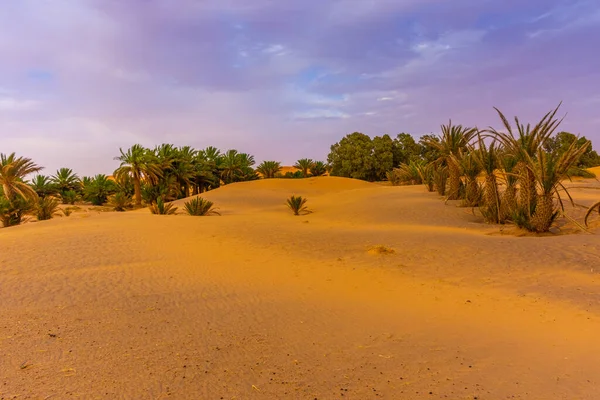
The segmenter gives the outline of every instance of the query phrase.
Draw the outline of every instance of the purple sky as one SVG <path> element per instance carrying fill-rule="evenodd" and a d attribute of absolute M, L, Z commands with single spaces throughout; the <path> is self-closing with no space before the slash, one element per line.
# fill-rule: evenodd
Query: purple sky
<path fill-rule="evenodd" d="M 600 148 L 600 5 L 597 0 L 578 1 L 539 0 L 180 0 L 4 0 L 0 12 L 0 152 L 29 156 L 49 172 L 66 165 L 82 175 L 113 172 L 118 148 L 140 143 L 149 147 L 165 142 L 202 148 L 211 145 L 224 149 L 233 148 L 254 154 L 258 160 L 275 159 L 289 164 L 299 158 L 325 159 L 331 145 L 350 132 L 359 131 L 372 135 L 407 133 L 417 136 L 439 130 L 439 125 L 449 119 L 466 125 L 499 126 L 493 107 L 532 123 L 563 100 L 563 113 L 568 113 L 563 129 L 592 138 L 595 148 Z"/>

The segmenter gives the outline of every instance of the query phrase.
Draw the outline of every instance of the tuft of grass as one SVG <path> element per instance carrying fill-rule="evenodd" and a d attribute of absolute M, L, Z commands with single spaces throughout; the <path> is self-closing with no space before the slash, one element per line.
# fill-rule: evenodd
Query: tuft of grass
<path fill-rule="evenodd" d="M 152 214 L 163 215 L 172 215 L 176 213 L 177 209 L 172 203 L 165 204 L 163 200 L 159 197 L 156 202 L 157 203 L 152 203 L 149 207 L 149 209 Z"/>
<path fill-rule="evenodd" d="M 214 206 L 214 203 L 208 200 L 204 199 L 200 197 L 197 197 L 189 201 L 184 204 L 184 208 L 186 213 L 191 216 L 200 216 L 217 215 L 221 215 Z"/>
<path fill-rule="evenodd" d="M 288 207 L 296 216 L 300 215 L 300 213 L 305 213 L 303 214 L 309 213 L 309 211 L 307 207 L 306 208 L 307 199 L 302 197 L 303 196 L 295 196 L 293 195 L 289 198 L 288 198 L 286 203 Z"/>

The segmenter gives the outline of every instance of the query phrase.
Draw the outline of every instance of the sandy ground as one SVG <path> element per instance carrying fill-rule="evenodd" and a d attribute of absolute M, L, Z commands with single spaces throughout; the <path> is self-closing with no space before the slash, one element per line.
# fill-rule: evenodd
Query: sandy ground
<path fill-rule="evenodd" d="M 88 213 L 0 230 L 0 399 L 128 398 L 133 399 L 374 399 L 595 399 L 600 397 L 600 256 L 599 223 L 593 222 L 593 234 L 578 233 L 538 237 L 516 237 L 514 230 L 486 225 L 469 209 L 459 208 L 418 187 L 389 187 L 340 178 L 311 178 L 302 180 L 267 180 L 230 185 L 204 195 L 218 204 L 222 217 L 156 216 L 146 210 L 124 213 Z M 599 183 L 588 179 L 571 183 L 577 203 L 590 204 L 600 197 Z M 283 205 L 290 194 L 307 195 L 312 214 L 294 218 Z M 380 254 L 375 246 L 383 246 L 393 254 Z M 572 232 L 570 224 L 562 224 L 562 233 Z"/>

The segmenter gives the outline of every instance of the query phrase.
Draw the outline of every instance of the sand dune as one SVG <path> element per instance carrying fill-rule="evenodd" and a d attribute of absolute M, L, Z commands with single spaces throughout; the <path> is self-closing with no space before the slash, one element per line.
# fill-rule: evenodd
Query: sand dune
<path fill-rule="evenodd" d="M 519 238 L 499 228 L 483 224 L 470 210 L 444 204 L 437 195 L 424 192 L 423 187 L 389 187 L 347 179 L 326 177 L 297 180 L 271 180 L 234 184 L 202 195 L 220 206 L 222 217 L 156 216 L 144 210 L 122 214 L 101 212 L 86 218 L 65 218 L 0 230 L 0 398 L 120 398 L 153 399 L 169 396 L 180 399 L 376 399 L 504 399 L 595 399 L 600 389 L 599 375 L 600 287 L 600 242 L 597 235 L 577 234 Z M 307 196 L 313 213 L 295 218 L 284 207 L 285 198 L 292 194 Z M 575 201 L 588 202 L 596 194 L 595 181 L 585 181 L 585 188 L 574 189 Z M 395 250 L 391 255 L 369 251 L 375 245 Z"/>

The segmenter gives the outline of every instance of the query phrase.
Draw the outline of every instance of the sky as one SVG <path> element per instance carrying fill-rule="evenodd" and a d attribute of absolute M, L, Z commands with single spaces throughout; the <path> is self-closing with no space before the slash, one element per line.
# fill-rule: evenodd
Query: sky
<path fill-rule="evenodd" d="M 30 157 L 50 174 L 60 167 L 71 167 L 82 176 L 111 172 L 119 165 L 113 158 L 136 142 L 149 147 L 162 143 L 238 150 L 254 154 L 258 161 L 275 159 L 289 165 L 299 158 L 326 159 L 330 146 L 355 130 L 372 136 L 405 132 L 416 136 L 439 132 L 440 125 L 448 121 L 476 127 L 500 126 L 494 105 L 510 116 L 534 123 L 562 100 L 563 129 L 592 139 L 595 149 L 600 147 L 600 1 L 594 0 L 195 0 L 2 0 L 0 11 L 0 152 Z"/>

